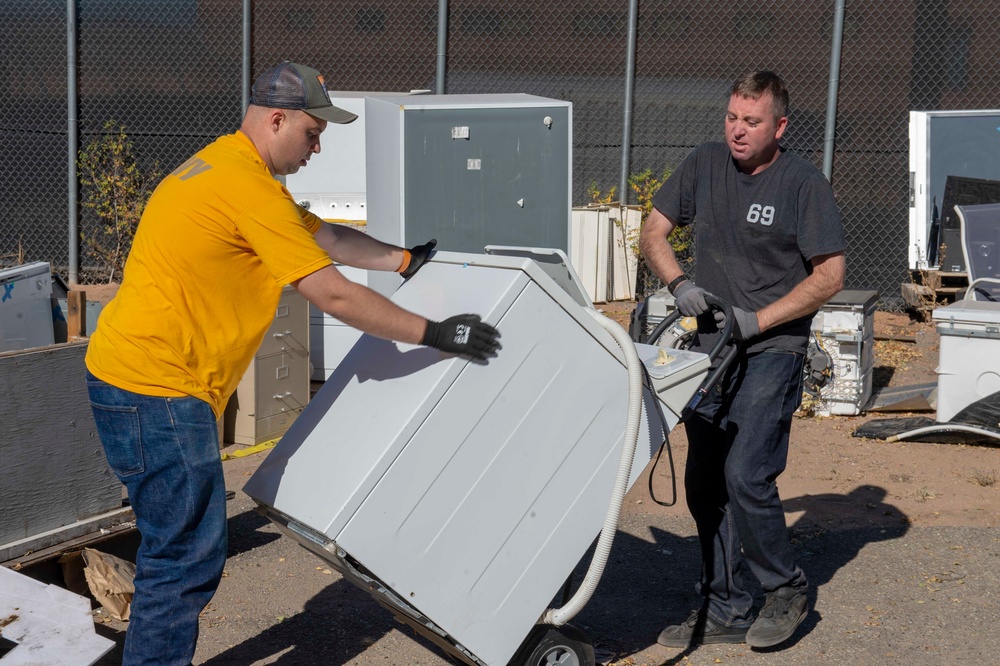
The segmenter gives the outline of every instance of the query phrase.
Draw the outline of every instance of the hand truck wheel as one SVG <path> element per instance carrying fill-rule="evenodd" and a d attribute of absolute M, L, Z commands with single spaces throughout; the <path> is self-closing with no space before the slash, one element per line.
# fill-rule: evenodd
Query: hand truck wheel
<path fill-rule="evenodd" d="M 521 646 L 508 666 L 596 666 L 593 647 L 584 633 L 569 625 L 558 627 L 547 625 L 536 625 Z"/>

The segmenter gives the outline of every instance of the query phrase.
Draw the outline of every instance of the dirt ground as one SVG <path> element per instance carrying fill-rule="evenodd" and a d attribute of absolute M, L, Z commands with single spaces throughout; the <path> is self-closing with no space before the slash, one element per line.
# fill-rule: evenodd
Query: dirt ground
<path fill-rule="evenodd" d="M 778 481 L 794 543 L 815 588 L 814 611 L 790 646 L 774 651 L 753 651 L 743 646 L 710 646 L 678 652 L 655 645 L 656 632 L 669 621 L 681 621 L 696 601 L 697 545 L 678 480 L 678 502 L 669 508 L 651 502 L 645 477 L 626 496 L 618 541 L 604 581 L 577 623 L 593 638 L 600 662 L 620 666 L 739 663 L 770 664 L 991 663 L 1000 642 L 995 638 L 998 538 L 995 528 L 1000 521 L 1000 449 L 980 446 L 888 442 L 851 437 L 851 433 L 867 420 L 907 415 L 870 413 L 862 416 L 801 417 L 794 420 L 788 468 Z M 239 490 L 258 465 L 261 454 L 226 462 L 227 483 L 237 495 L 230 503 L 230 558 L 220 591 L 204 614 L 196 663 L 212 666 L 356 664 L 421 664 L 437 666 L 453 662 L 307 552 L 276 532 Z M 936 381 L 938 340 L 932 323 L 918 321 L 905 314 L 877 312 L 875 320 L 875 385 L 905 386 Z M 119 663 L 125 624 L 95 610 L 100 632 L 117 640 L 119 648 L 99 663 L 103 666 Z M 679 478 L 688 443 L 680 427 L 669 437 Z M 662 464 L 652 471 L 654 491 L 661 499 L 670 495 L 669 468 Z M 626 325 L 631 303 L 598 306 Z M 88 299 L 106 298 L 107 288 L 87 287 Z"/>
<path fill-rule="evenodd" d="M 1000 450 L 979 446 L 894 442 L 853 438 L 850 433 L 869 420 L 910 416 L 934 416 L 933 412 L 911 413 L 870 413 L 859 416 L 801 416 L 793 422 L 788 469 L 778 480 L 783 498 L 855 493 L 865 501 L 830 503 L 828 515 L 813 516 L 821 521 L 856 522 L 884 522 L 904 515 L 908 521 L 924 525 L 996 527 L 1000 522 Z M 874 391 L 883 386 L 898 387 L 935 382 L 938 359 L 938 336 L 932 321 L 923 321 L 910 314 L 875 312 L 875 336 L 873 378 Z M 601 307 L 622 324 L 626 322 L 632 304 L 617 303 Z M 677 460 L 683 460 L 687 442 L 681 427 L 671 434 Z M 871 504 L 891 503 L 897 509 L 874 517 Z M 787 506 L 790 525 L 803 515 Z"/>

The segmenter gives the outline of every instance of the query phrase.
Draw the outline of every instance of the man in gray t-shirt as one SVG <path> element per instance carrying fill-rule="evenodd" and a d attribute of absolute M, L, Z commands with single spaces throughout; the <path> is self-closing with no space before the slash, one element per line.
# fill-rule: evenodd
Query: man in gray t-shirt
<path fill-rule="evenodd" d="M 754 647 L 771 647 L 788 639 L 808 613 L 807 578 L 795 562 L 775 481 L 785 468 L 791 419 L 801 399 L 801 375 L 811 319 L 819 307 L 842 288 L 845 269 L 843 228 L 830 184 L 812 164 L 786 151 L 778 144 L 787 126 L 788 93 L 781 78 L 764 70 L 739 79 L 732 88 L 725 121 L 726 143 L 705 143 L 694 150 L 653 197 L 653 209 L 643 227 L 640 243 L 647 264 L 668 286 L 682 315 L 698 317 L 697 349 L 710 348 L 725 317 L 710 312 L 704 296 L 711 293 L 732 306 L 738 356 L 686 424 L 689 446 L 685 475 L 686 499 L 698 528 L 703 564 L 699 590 L 706 602 L 681 624 L 665 627 L 657 641 L 666 646 L 683 647 L 696 643 L 747 643 Z M 667 238 L 675 227 L 694 223 L 697 284 L 683 274 Z M 754 621 L 751 596 L 740 580 L 744 560 L 760 582 L 767 600 Z"/>

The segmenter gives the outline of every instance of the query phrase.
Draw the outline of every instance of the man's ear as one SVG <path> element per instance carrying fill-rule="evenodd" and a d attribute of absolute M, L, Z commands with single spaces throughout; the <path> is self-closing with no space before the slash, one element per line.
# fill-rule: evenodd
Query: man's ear
<path fill-rule="evenodd" d="M 271 109 L 268 118 L 268 124 L 272 133 L 277 133 L 283 124 L 285 124 L 289 122 L 288 114 L 282 109 Z"/>
<path fill-rule="evenodd" d="M 783 116 L 777 121 L 776 125 L 775 140 L 780 140 L 784 133 L 787 127 L 788 121 L 787 117 Z"/>

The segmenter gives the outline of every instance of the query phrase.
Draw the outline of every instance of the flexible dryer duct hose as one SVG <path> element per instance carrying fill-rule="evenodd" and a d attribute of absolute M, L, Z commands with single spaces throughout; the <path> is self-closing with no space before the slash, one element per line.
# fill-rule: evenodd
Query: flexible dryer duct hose
<path fill-rule="evenodd" d="M 624 497 L 627 491 L 638 437 L 641 415 L 643 383 L 643 369 L 633 342 L 622 327 L 596 310 L 588 309 L 588 313 L 609 332 L 623 351 L 628 375 L 628 407 L 625 433 L 615 482 L 610 503 L 592 560 L 583 581 L 574 596 L 561 609 L 547 609 L 542 618 L 542 623 L 558 626 L 566 624 L 586 605 L 599 583 L 609 556 L 619 520 Z"/>

